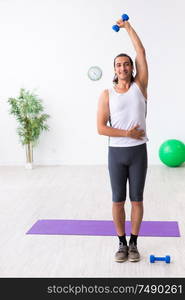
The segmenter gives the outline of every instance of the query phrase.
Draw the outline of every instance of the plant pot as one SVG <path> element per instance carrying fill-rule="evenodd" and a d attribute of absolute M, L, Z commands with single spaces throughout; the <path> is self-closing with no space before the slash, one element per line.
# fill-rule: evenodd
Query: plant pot
<path fill-rule="evenodd" d="M 32 169 L 33 167 L 33 147 L 31 142 L 25 145 L 26 151 L 26 163 L 25 168 L 28 169 Z"/>
<path fill-rule="evenodd" d="M 25 168 L 28 169 L 33 169 L 33 164 L 31 163 L 26 163 Z"/>

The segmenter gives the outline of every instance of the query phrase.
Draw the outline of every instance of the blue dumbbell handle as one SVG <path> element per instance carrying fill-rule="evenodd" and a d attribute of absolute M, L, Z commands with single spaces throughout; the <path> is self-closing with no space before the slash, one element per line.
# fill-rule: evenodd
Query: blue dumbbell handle
<path fill-rule="evenodd" d="M 164 257 L 155 257 L 155 260 L 160 261 L 165 261 L 167 259 Z"/>

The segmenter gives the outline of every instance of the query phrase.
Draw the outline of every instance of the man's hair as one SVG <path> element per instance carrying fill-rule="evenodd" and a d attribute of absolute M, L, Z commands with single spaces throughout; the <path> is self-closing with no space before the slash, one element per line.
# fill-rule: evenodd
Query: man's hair
<path fill-rule="evenodd" d="M 118 55 L 114 58 L 114 67 L 115 69 L 115 64 L 116 58 L 121 57 L 128 57 L 133 68 L 134 64 L 133 61 L 130 56 L 124 53 L 122 53 Z M 116 84 L 118 83 L 118 78 L 116 74 L 115 74 L 113 79 L 113 83 Z M 135 81 L 134 80 L 133 72 L 132 70 L 131 78 L 131 82 Z"/>

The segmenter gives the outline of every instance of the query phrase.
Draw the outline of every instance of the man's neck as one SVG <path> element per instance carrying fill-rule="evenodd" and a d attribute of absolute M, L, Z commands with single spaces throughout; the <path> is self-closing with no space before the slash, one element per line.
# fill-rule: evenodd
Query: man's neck
<path fill-rule="evenodd" d="M 128 89 L 130 87 L 131 83 L 131 81 L 119 81 L 116 86 L 117 88 L 122 89 Z"/>

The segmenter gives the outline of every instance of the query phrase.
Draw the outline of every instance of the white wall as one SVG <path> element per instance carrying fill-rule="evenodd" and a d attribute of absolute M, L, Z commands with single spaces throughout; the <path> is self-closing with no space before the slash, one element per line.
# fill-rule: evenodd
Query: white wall
<path fill-rule="evenodd" d="M 8 98 L 17 96 L 21 87 L 31 90 L 37 88 L 38 95 L 44 100 L 45 112 L 51 115 L 49 122 L 50 130 L 41 135 L 39 145 L 34 151 L 34 163 L 39 164 L 102 164 L 107 163 L 107 137 L 98 135 L 96 128 L 96 116 L 98 97 L 102 90 L 112 85 L 113 71 L 113 59 L 119 52 L 126 52 L 134 58 L 135 54 L 132 44 L 125 30 L 116 33 L 110 28 L 123 13 L 127 13 L 130 17 L 130 22 L 140 37 L 145 47 L 148 60 L 150 76 L 148 94 L 149 96 L 147 122 L 149 164 L 159 164 L 158 151 L 160 145 L 165 139 L 175 138 L 184 141 L 185 137 L 184 115 L 185 109 L 184 83 L 185 23 L 184 13 L 185 9 L 185 0 L 149 0 L 92 0 L 0 0 L 0 37 L 1 41 L 0 52 L 0 161 L 0 165 L 17 164 L 25 164 L 25 151 L 21 145 L 16 130 L 17 124 L 13 116 L 8 113 L 9 109 L 7 102 Z M 90 81 L 87 76 L 87 69 L 93 65 L 99 65 L 103 71 L 103 78 L 97 82 Z"/>

